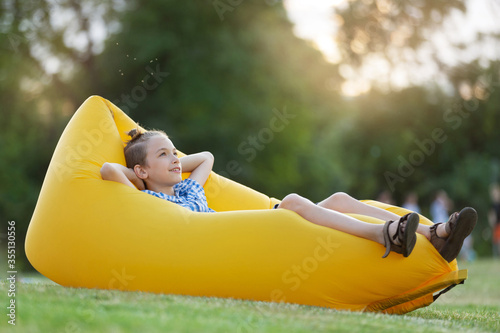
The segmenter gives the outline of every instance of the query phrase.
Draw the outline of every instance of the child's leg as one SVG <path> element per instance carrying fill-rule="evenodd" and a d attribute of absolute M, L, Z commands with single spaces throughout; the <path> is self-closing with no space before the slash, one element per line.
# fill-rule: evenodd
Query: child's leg
<path fill-rule="evenodd" d="M 313 223 L 324 226 L 377 242 L 384 246 L 383 225 L 379 224 L 373 224 L 361 221 L 334 210 L 328 209 L 315 204 L 309 200 L 296 194 L 290 194 L 283 199 L 278 208 L 288 209 L 294 211 L 307 220 Z M 396 231 L 397 227 L 397 223 L 390 224 L 389 233 L 392 236 Z M 395 220 L 399 219 L 398 215 Z"/>
<path fill-rule="evenodd" d="M 416 232 L 424 235 L 446 260 L 450 262 L 456 258 L 459 252 L 465 238 L 471 233 L 477 222 L 477 212 L 470 207 L 466 207 L 459 213 L 452 214 L 448 222 L 435 224 L 431 226 L 420 224 L 416 225 Z M 302 205 L 308 209 L 300 208 L 304 214 L 310 216 L 309 220 L 315 223 L 328 226 L 362 237 L 377 241 L 376 239 L 354 233 L 366 229 L 358 223 L 365 223 L 354 219 L 358 225 L 354 226 L 353 230 L 345 230 L 343 223 L 352 223 L 352 220 L 344 219 L 340 221 L 340 226 L 336 224 L 334 220 L 326 221 L 328 215 L 324 211 L 332 212 L 351 213 L 357 213 L 385 220 L 389 219 L 396 222 L 400 217 L 395 214 L 389 212 L 363 203 L 351 197 L 344 193 L 336 193 L 317 205 L 312 204 L 319 209 L 314 210 L 310 206 L 311 202 Z M 395 229 L 391 230 L 390 226 L 396 225 L 393 222 L 389 227 L 388 235 L 394 235 Z M 303 200 L 295 200 L 300 203 Z"/>
<path fill-rule="evenodd" d="M 396 221 L 401 217 L 393 213 L 377 207 L 366 204 L 358 200 L 343 192 L 337 192 L 319 203 L 318 205 L 325 208 L 345 214 L 350 213 L 355 214 L 359 214 L 380 219 L 384 221 L 391 220 Z M 430 226 L 419 224 L 416 232 L 419 233 L 430 239 Z M 438 227 L 438 234 L 443 237 L 447 236 L 444 225 Z"/>
<path fill-rule="evenodd" d="M 383 209 L 366 204 L 356 199 L 345 193 L 341 192 L 337 192 L 332 195 L 319 203 L 318 205 L 325 208 L 343 213 L 348 213 L 359 214 L 376 218 L 386 221 L 387 220 L 395 220 L 399 219 L 399 216 Z"/>

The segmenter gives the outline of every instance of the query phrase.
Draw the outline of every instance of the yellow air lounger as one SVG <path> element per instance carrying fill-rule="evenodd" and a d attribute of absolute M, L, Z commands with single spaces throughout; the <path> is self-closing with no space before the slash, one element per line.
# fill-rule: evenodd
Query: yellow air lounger
<path fill-rule="evenodd" d="M 350 310 L 404 313 L 432 303 L 437 292 L 466 280 L 466 271 L 457 269 L 456 261 L 448 264 L 422 235 L 418 235 L 416 247 L 408 259 L 392 252 L 383 260 L 384 249 L 382 245 L 308 222 L 292 211 L 269 209 L 279 201 L 213 173 L 205 185 L 208 203 L 218 213 L 198 213 L 118 183 L 101 180 L 100 169 L 105 161 L 125 164 L 123 149 L 127 131 L 138 125 L 108 100 L 92 95 L 76 112 L 64 131 L 54 153 L 28 230 L 25 247 L 29 261 L 43 275 L 64 286 L 222 297 L 303 304 Z M 370 201 L 367 202 L 403 215 L 407 210 Z M 356 215 L 360 219 L 374 223 L 383 223 L 377 219 Z M 432 223 L 422 216 L 421 223 Z"/>

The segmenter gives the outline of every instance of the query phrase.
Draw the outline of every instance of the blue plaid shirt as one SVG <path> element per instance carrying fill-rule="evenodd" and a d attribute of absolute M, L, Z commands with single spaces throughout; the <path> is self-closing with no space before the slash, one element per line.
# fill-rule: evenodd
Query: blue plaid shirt
<path fill-rule="evenodd" d="M 143 192 L 150 194 L 157 197 L 180 205 L 193 211 L 198 212 L 216 212 L 209 208 L 207 204 L 206 196 L 203 188 L 198 182 L 192 179 L 188 178 L 173 186 L 175 196 L 167 195 L 161 192 L 157 192 L 149 190 L 143 190 Z"/>

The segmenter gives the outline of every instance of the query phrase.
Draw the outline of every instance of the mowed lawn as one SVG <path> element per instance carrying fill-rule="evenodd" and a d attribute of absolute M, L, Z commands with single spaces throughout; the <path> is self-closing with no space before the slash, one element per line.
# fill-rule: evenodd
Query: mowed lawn
<path fill-rule="evenodd" d="M 8 303 L 6 279 L 2 279 L 0 286 L 3 313 L 1 317 L 0 332 L 64 332 L 69 333 L 92 332 L 264 332 L 399 332 L 500 332 L 500 260 L 484 259 L 469 263 L 459 263 L 459 267 L 469 269 L 469 277 L 464 285 L 460 285 L 441 297 L 431 306 L 403 315 L 390 315 L 339 311 L 319 307 L 213 298 L 153 294 L 149 293 L 64 288 L 38 275 L 19 276 L 16 293 L 16 326 L 8 325 L 7 307 Z"/>

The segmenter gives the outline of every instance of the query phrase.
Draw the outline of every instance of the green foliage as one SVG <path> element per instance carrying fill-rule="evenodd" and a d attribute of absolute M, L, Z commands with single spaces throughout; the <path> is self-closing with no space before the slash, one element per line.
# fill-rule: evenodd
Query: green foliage
<path fill-rule="evenodd" d="M 6 234 L 8 221 L 15 220 L 19 228 L 17 234 L 20 258 L 18 267 L 22 267 L 22 246 L 25 232 L 34 209 L 45 173 L 58 136 L 51 129 L 59 123 L 56 118 L 50 119 L 46 104 L 39 100 L 34 100 L 32 92 L 40 89 L 40 83 L 29 78 L 33 76 L 43 77 L 43 74 L 26 55 L 29 51 L 26 39 L 17 33 L 4 34 L 0 40 L 0 49 L 4 50 L 0 54 L 0 99 L 2 103 L 0 115 L 0 123 L 2 127 L 0 134 L 0 199 L 0 217 L 2 229 L 0 233 Z M 48 124 L 51 120 L 55 124 Z"/>
<path fill-rule="evenodd" d="M 338 11 L 337 23 L 340 27 L 336 39 L 344 62 L 358 68 L 372 55 L 381 56 L 388 60 L 391 66 L 407 63 L 409 58 L 418 63 L 420 57 L 408 58 L 408 51 L 413 52 L 423 46 L 432 48 L 434 52 L 438 53 L 440 45 L 432 45 L 431 39 L 433 30 L 441 27 L 446 18 L 455 10 L 466 12 L 465 0 L 431 0 L 403 1 L 380 0 L 376 1 L 346 1 Z"/>
<path fill-rule="evenodd" d="M 314 194 L 305 182 L 323 183 L 322 176 L 314 173 L 316 159 L 311 156 L 317 153 L 311 143 L 318 122 L 325 122 L 319 115 L 327 115 L 329 122 L 338 117 L 331 112 L 331 105 L 338 104 L 338 96 L 328 93 L 324 82 L 336 71 L 335 66 L 326 64 L 320 53 L 293 35 L 291 23 L 286 19 L 283 7 L 246 2 L 232 12 L 226 12 L 222 22 L 210 2 L 179 6 L 173 1 L 140 3 L 140 13 L 132 11 L 125 15 L 122 33 L 109 40 L 106 52 L 99 58 L 101 66 L 111 73 L 104 85 L 104 94 L 128 111 L 132 117 L 147 127 L 159 127 L 165 129 L 178 147 L 188 153 L 204 150 L 211 150 L 216 157 L 215 171 L 227 174 L 232 178 L 275 196 L 281 197 L 292 191 L 300 191 L 308 195 Z M 133 96 L 147 74 L 146 68 L 157 68 L 170 74 L 155 88 L 147 92 L 147 98 L 137 103 L 127 103 L 127 95 Z M 230 173 L 227 166 L 230 161 L 237 161 L 239 172 Z"/>

